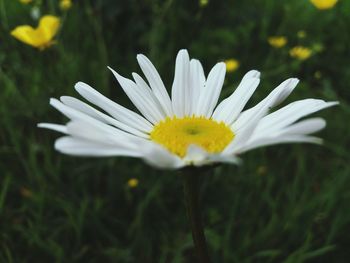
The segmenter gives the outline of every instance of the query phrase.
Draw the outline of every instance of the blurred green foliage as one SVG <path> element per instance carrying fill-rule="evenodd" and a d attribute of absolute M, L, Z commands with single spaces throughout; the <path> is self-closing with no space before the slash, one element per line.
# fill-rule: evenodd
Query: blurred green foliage
<path fill-rule="evenodd" d="M 132 106 L 106 68 L 108 64 L 129 77 L 133 71 L 140 72 L 135 57 L 137 53 L 144 53 L 153 60 L 169 88 L 172 81 L 176 53 L 181 48 L 189 48 L 190 55 L 201 60 L 207 73 L 213 64 L 220 60 L 235 58 L 241 62 L 237 72 L 227 74 L 223 96 L 230 94 L 244 73 L 254 67 L 262 72 L 262 83 L 249 104 L 255 103 L 285 79 L 292 76 L 299 77 L 302 81 L 288 101 L 310 97 L 341 101 L 340 106 L 318 114 L 328 119 L 328 127 L 319 134 L 326 140 L 323 147 L 311 145 L 285 145 L 256 150 L 243 156 L 244 162 L 240 167 L 224 165 L 211 170 L 209 175 L 203 176 L 201 198 L 208 240 L 213 262 L 282 262 L 286 263 L 313 262 L 349 262 L 350 202 L 349 130 L 350 104 L 349 82 L 350 78 L 349 52 L 350 1 L 342 0 L 331 10 L 319 11 L 307 1 L 294 0 L 288 1 L 259 0 L 245 1 L 210 1 L 203 7 L 198 1 L 172 0 L 113 1 L 109 0 L 73 1 L 73 7 L 66 12 L 59 10 L 57 1 L 35 1 L 27 6 L 15 1 L 0 0 L 0 143 L 0 262 L 156 262 L 167 263 L 194 262 L 192 242 L 184 208 L 181 180 L 176 172 L 157 171 L 138 160 L 123 158 L 94 159 L 63 156 L 53 150 L 53 142 L 59 135 L 53 132 L 37 129 L 36 124 L 41 121 L 66 122 L 65 118 L 48 106 L 48 98 L 75 94 L 73 84 L 80 80 L 88 83 L 106 95 L 127 106 Z M 37 25 L 30 15 L 35 4 L 39 4 L 41 14 L 55 14 L 61 17 L 63 23 L 55 45 L 41 52 L 12 38 L 9 31 L 21 24 Z M 315 52 L 308 60 L 300 61 L 290 58 L 288 50 L 297 44 L 309 47 Z M 280 34 L 288 38 L 287 45 L 277 50 L 268 45 L 267 37 Z M 126 184 L 131 177 L 139 179 L 139 186 L 131 189 Z M 306 32 L 306 38 L 298 38 L 297 33 L 300 29 Z"/>

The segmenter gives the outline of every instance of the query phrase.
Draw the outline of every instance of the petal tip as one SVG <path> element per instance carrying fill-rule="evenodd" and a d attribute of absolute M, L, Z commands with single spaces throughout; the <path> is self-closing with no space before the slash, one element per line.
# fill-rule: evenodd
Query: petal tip
<path fill-rule="evenodd" d="M 137 54 L 136 58 L 140 63 L 140 60 L 144 60 L 146 57 L 146 56 L 140 53 L 138 54 Z"/>
<path fill-rule="evenodd" d="M 55 98 L 50 98 L 49 103 L 52 105 L 58 103 L 56 102 L 60 102 Z"/>
<path fill-rule="evenodd" d="M 87 84 L 81 81 L 77 82 L 74 86 L 75 90 L 79 91 L 77 90 L 82 89 L 86 87 L 87 86 L 89 86 Z"/>
<path fill-rule="evenodd" d="M 257 70 L 254 69 L 249 71 L 244 75 L 243 80 L 244 80 L 248 79 L 253 78 L 259 79 L 261 75 L 261 73 Z"/>
<path fill-rule="evenodd" d="M 114 69 L 109 66 L 106 67 L 116 76 L 120 76 L 121 75 L 117 73 Z"/>
<path fill-rule="evenodd" d="M 64 103 L 65 101 L 69 100 L 70 97 L 68 96 L 60 96 L 60 101 Z"/>
<path fill-rule="evenodd" d="M 189 54 L 187 50 L 185 49 L 180 49 L 182 50 L 178 50 L 180 51 L 178 52 L 176 60 L 180 59 L 183 60 L 188 60 L 189 62 Z"/>
<path fill-rule="evenodd" d="M 178 53 L 187 53 L 188 55 L 188 53 L 187 49 L 180 49 Z"/>
<path fill-rule="evenodd" d="M 251 77 L 256 78 L 260 78 L 261 74 L 261 72 L 257 70 L 253 70 L 253 76 Z"/>

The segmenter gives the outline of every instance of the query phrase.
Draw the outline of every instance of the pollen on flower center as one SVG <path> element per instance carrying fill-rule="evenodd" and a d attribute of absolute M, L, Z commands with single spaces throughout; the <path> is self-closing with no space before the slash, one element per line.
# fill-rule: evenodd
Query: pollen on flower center
<path fill-rule="evenodd" d="M 171 152 L 181 157 L 185 156 L 189 145 L 194 144 L 201 147 L 211 153 L 217 153 L 222 151 L 233 139 L 235 135 L 232 131 L 224 122 L 220 122 L 202 117 L 185 117 L 181 118 L 173 117 L 168 117 L 156 125 L 150 134 L 150 139 L 162 145 Z"/>

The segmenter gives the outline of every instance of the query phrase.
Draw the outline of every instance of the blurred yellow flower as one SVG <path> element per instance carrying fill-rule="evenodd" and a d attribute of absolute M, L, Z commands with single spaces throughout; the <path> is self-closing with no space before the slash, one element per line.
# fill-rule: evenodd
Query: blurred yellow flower
<path fill-rule="evenodd" d="M 50 15 L 45 15 L 40 19 L 38 27 L 34 29 L 34 28 L 28 25 L 22 25 L 17 27 L 11 31 L 11 35 L 15 38 L 25 43 L 41 50 L 45 49 L 55 43 L 53 39 L 57 32 L 59 28 L 60 24 L 60 18 Z"/>
<path fill-rule="evenodd" d="M 301 30 L 297 32 L 297 37 L 300 38 L 305 38 L 306 36 L 306 32 L 303 30 Z"/>
<path fill-rule="evenodd" d="M 208 3 L 210 1 L 206 0 L 199 0 L 199 3 L 200 7 L 205 7 Z"/>
<path fill-rule="evenodd" d="M 32 2 L 32 0 L 19 0 L 20 2 L 20 3 L 24 4 L 28 4 Z"/>
<path fill-rule="evenodd" d="M 60 6 L 61 10 L 65 10 L 63 11 L 70 9 L 72 5 L 72 1 L 70 0 L 61 0 L 60 2 Z"/>
<path fill-rule="evenodd" d="M 339 0 L 310 0 L 313 5 L 317 8 L 322 10 L 327 9 L 333 8 L 337 2 Z"/>
<path fill-rule="evenodd" d="M 271 46 L 276 48 L 280 48 L 286 45 L 287 41 L 287 38 L 283 36 L 273 36 L 268 38 L 268 42 Z"/>
<path fill-rule="evenodd" d="M 302 46 L 294 46 L 289 52 L 290 56 L 300 60 L 305 60 L 309 58 L 312 54 L 312 50 L 309 48 Z"/>
<path fill-rule="evenodd" d="M 128 180 L 127 184 L 130 188 L 134 188 L 138 186 L 139 182 L 139 180 L 135 178 L 132 178 Z"/>
<path fill-rule="evenodd" d="M 232 72 L 238 69 L 240 64 L 239 65 L 239 61 L 235 59 L 232 58 L 232 59 L 225 60 L 226 68 L 227 72 Z"/>

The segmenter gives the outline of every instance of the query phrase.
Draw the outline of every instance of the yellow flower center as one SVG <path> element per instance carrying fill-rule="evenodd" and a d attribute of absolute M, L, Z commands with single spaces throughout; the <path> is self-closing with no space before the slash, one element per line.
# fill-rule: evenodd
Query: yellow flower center
<path fill-rule="evenodd" d="M 65 11 L 71 8 L 72 6 L 72 1 L 70 0 L 61 0 L 60 4 L 60 8 Z"/>
<path fill-rule="evenodd" d="M 220 152 L 232 141 L 235 136 L 233 132 L 224 122 L 220 122 L 202 117 L 187 117 L 180 118 L 174 117 L 168 117 L 156 125 L 150 134 L 150 139 L 162 145 L 171 152 L 181 157 L 185 156 L 189 145 L 194 144 L 202 148 L 211 153 L 216 153 Z"/>

